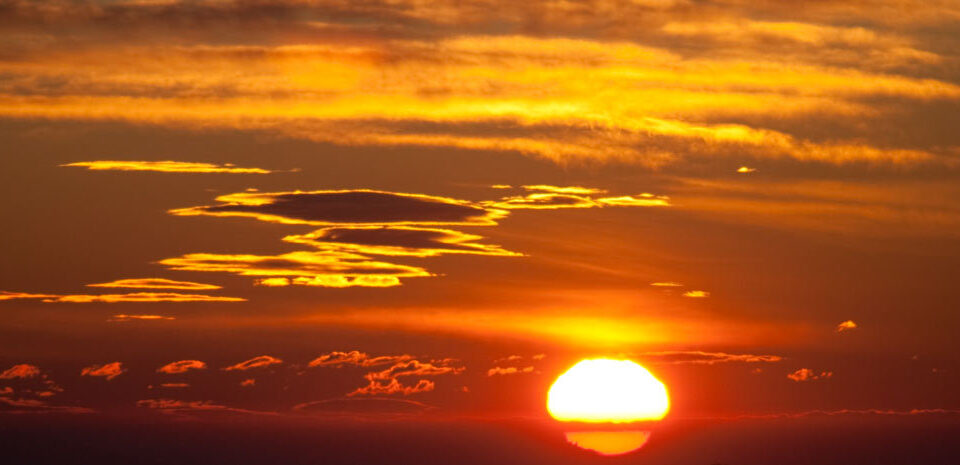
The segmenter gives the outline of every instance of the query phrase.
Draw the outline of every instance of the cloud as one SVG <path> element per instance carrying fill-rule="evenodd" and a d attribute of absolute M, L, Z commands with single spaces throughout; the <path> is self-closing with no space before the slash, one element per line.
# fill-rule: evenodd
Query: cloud
<path fill-rule="evenodd" d="M 173 362 L 156 369 L 158 373 L 177 374 L 186 372 L 190 370 L 202 370 L 207 368 L 206 363 L 198 360 L 183 360 L 179 361 Z"/>
<path fill-rule="evenodd" d="M 858 328 L 858 326 L 853 320 L 847 320 L 842 322 L 837 325 L 836 330 L 839 333 L 852 330 Z"/>
<path fill-rule="evenodd" d="M 647 352 L 640 354 L 641 357 L 652 360 L 654 363 L 671 364 L 714 365 L 714 364 L 735 362 L 740 363 L 771 363 L 783 361 L 783 357 L 775 355 L 735 354 L 720 352 L 694 351 L 658 351 L 654 352 Z"/>
<path fill-rule="evenodd" d="M 347 394 L 348 397 L 374 395 L 386 395 L 397 394 L 408 395 L 435 390 L 435 382 L 425 379 L 419 379 L 413 384 L 404 384 L 400 378 L 415 377 L 429 377 L 450 374 L 458 374 L 466 369 L 461 366 L 453 366 L 454 361 L 449 359 L 435 360 L 424 362 L 414 359 L 397 361 L 386 369 L 367 373 L 364 377 L 368 384 Z"/>
<path fill-rule="evenodd" d="M 736 419 L 766 419 L 789 418 L 802 418 L 812 416 L 824 416 L 857 415 L 874 416 L 872 415 L 889 416 L 941 415 L 960 415 L 960 409 L 922 408 L 916 408 L 907 410 L 885 409 L 846 409 L 826 410 L 820 409 L 797 412 L 774 413 L 764 414 L 747 414 L 737 415 L 727 418 Z"/>
<path fill-rule="evenodd" d="M 136 403 L 137 407 L 155 410 L 165 414 L 176 415 L 184 415 L 202 413 L 233 413 L 259 415 L 276 415 L 276 412 L 269 412 L 249 410 L 229 407 L 222 405 L 216 404 L 211 401 L 185 401 L 160 398 L 162 399 L 150 399 L 138 400 Z"/>
<path fill-rule="evenodd" d="M 105 283 L 91 284 L 86 285 L 90 287 L 117 288 L 165 289 L 190 290 L 212 290 L 221 289 L 221 286 L 216 285 L 156 278 L 142 278 L 140 279 L 125 279 L 117 280 Z"/>
<path fill-rule="evenodd" d="M 533 366 L 519 367 L 504 367 L 496 366 L 487 370 L 487 377 L 498 375 L 507 375 L 525 373 L 533 373 L 535 368 Z"/>
<path fill-rule="evenodd" d="M 51 405 L 43 400 L 23 399 L 12 399 L 4 397 L 0 397 L 0 413 L 19 414 L 35 414 L 52 413 L 83 414 L 96 413 L 96 411 L 88 408 L 72 406 L 61 406 Z"/>
<path fill-rule="evenodd" d="M 0 291 L 0 301 L 19 299 L 37 299 L 47 303 L 85 303 L 100 302 L 109 303 L 132 302 L 237 302 L 246 301 L 246 299 L 235 297 L 226 297 L 195 294 L 169 293 L 144 292 L 121 294 L 103 294 L 99 295 L 73 294 L 60 295 L 54 294 L 36 294 Z"/>
<path fill-rule="evenodd" d="M 223 368 L 223 370 L 228 371 L 240 370 L 241 371 L 283 363 L 283 360 L 267 355 L 263 355 Z"/>
<path fill-rule="evenodd" d="M 603 189 L 575 186 L 564 186 L 542 185 L 523 185 L 522 188 L 529 191 L 543 191 L 551 193 L 560 194 L 587 195 L 604 193 L 607 191 Z"/>
<path fill-rule="evenodd" d="M 685 297 L 696 298 L 705 298 L 710 296 L 710 293 L 706 291 L 698 290 L 692 290 L 690 291 L 686 292 L 682 295 Z"/>
<path fill-rule="evenodd" d="M 280 286 L 293 285 L 335 287 L 387 287 L 400 285 L 400 278 L 433 276 L 423 268 L 372 260 L 365 256 L 353 253 L 328 251 L 322 252 L 298 251 L 275 256 L 232 254 L 219 254 L 197 253 L 161 260 L 159 263 L 175 270 L 206 272 L 224 272 L 244 276 L 265 277 L 258 283 L 268 286 Z"/>
<path fill-rule="evenodd" d="M 186 388 L 190 386 L 188 383 L 163 383 L 159 386 L 166 388 Z"/>
<path fill-rule="evenodd" d="M 626 207 L 640 207 L 669 206 L 669 198 L 665 196 L 658 196 L 648 193 L 610 197 L 590 197 L 589 193 L 606 192 L 602 190 L 577 187 L 533 186 L 549 192 L 536 192 L 518 196 L 508 196 L 496 201 L 488 201 L 483 203 L 493 208 L 508 210 L 523 209 L 537 209 L 596 208 L 605 206 Z"/>
<path fill-rule="evenodd" d="M 202 206 L 170 210 L 171 214 L 182 216 L 200 216 L 247 217 L 265 221 L 289 224 L 304 224 L 326 226 L 342 225 L 361 226 L 392 225 L 491 225 L 505 213 L 462 200 L 421 194 L 398 193 L 365 189 L 349 190 L 331 190 L 260 193 L 242 192 L 216 197 L 223 204 L 212 206 Z"/>
<path fill-rule="evenodd" d="M 323 250 L 373 255 L 400 256 L 431 257 L 447 254 L 470 254 L 496 256 L 523 256 L 521 254 L 504 250 L 500 246 L 477 243 L 482 236 L 447 229 L 394 226 L 388 227 L 376 226 L 353 226 L 326 228 L 307 234 L 286 236 L 284 241 L 312 246 Z"/>
<path fill-rule="evenodd" d="M 0 373 L 0 379 L 16 379 L 33 378 L 39 376 L 41 372 L 37 366 L 28 364 L 18 364 Z"/>
<path fill-rule="evenodd" d="M 353 350 L 348 352 L 334 351 L 320 356 L 309 362 L 308 367 L 338 367 L 346 365 L 350 365 L 366 367 L 397 363 L 406 361 L 413 360 L 414 356 L 405 354 L 401 355 L 371 356 L 364 352 Z"/>
<path fill-rule="evenodd" d="M 741 166 L 735 171 L 738 173 L 744 174 L 751 173 L 757 171 L 756 169 L 745 166 Z"/>
<path fill-rule="evenodd" d="M 256 168 L 240 168 L 231 164 L 219 165 L 208 163 L 204 163 L 169 161 L 103 161 L 78 162 L 60 165 L 64 167 L 84 167 L 89 170 L 148 171 L 171 173 L 222 173 L 245 174 L 267 174 L 273 171 Z"/>
<path fill-rule="evenodd" d="M 527 195 L 506 197 L 500 200 L 487 203 L 490 207 L 509 210 L 516 209 L 550 209 L 573 208 L 593 208 L 599 206 L 596 202 L 588 197 L 569 194 L 545 193 L 532 193 Z"/>
<path fill-rule="evenodd" d="M 106 321 L 111 322 L 143 321 L 175 320 L 175 317 L 170 316 L 146 314 L 137 314 L 133 315 L 127 314 L 116 314 Z"/>
<path fill-rule="evenodd" d="M 102 377 L 109 381 L 127 371 L 122 366 L 122 362 L 113 362 L 102 365 L 92 365 L 84 368 L 80 371 L 82 376 Z"/>
<path fill-rule="evenodd" d="M 248 379 L 246 379 L 240 382 L 240 386 L 245 387 L 251 387 L 255 385 L 256 384 L 256 380 L 252 378 Z"/>
<path fill-rule="evenodd" d="M 436 408 L 424 403 L 406 399 L 367 397 L 348 397 L 307 402 L 295 405 L 292 410 L 299 412 L 309 413 L 332 414 L 416 414 Z"/>
<path fill-rule="evenodd" d="M 651 286 L 662 287 L 682 287 L 683 285 L 682 283 L 669 281 L 671 282 L 654 282 L 650 283 Z"/>
<path fill-rule="evenodd" d="M 788 374 L 786 377 L 796 382 L 810 381 L 831 378 L 834 373 L 827 371 L 817 373 L 811 369 L 805 368 L 801 368 L 792 373 Z"/>

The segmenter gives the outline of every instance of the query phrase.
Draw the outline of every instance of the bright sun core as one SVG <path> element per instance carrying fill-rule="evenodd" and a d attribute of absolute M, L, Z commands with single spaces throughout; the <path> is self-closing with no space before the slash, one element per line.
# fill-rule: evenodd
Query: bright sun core
<path fill-rule="evenodd" d="M 629 360 L 588 359 L 581 361 L 558 377 L 548 392 L 547 408 L 552 417 L 560 421 L 572 421 L 598 423 L 606 422 L 619 423 L 660 420 L 666 415 L 669 409 L 669 399 L 665 385 L 639 364 Z"/>

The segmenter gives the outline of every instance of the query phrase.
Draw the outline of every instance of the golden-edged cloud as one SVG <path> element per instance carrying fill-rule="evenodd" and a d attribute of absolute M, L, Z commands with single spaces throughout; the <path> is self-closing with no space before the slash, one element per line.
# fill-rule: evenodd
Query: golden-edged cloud
<path fill-rule="evenodd" d="M 226 371 L 236 371 L 234 370 L 244 371 L 256 368 L 260 368 L 284 363 L 281 359 L 267 355 L 261 355 L 242 362 L 223 368 Z"/>
<path fill-rule="evenodd" d="M 308 367 L 341 367 L 345 366 L 366 367 L 390 365 L 386 368 L 378 371 L 367 372 L 364 376 L 368 384 L 348 393 L 346 397 L 399 394 L 408 395 L 431 391 L 435 389 L 435 383 L 428 379 L 419 379 L 414 383 L 407 382 L 405 378 L 416 377 L 423 378 L 449 374 L 458 374 L 464 371 L 465 367 L 458 365 L 455 359 L 439 359 L 423 362 L 408 354 L 396 355 L 372 356 L 364 352 L 354 350 L 348 352 L 336 351 L 321 355 L 310 362 Z"/>
<path fill-rule="evenodd" d="M 172 362 L 157 369 L 157 373 L 176 374 L 184 373 L 191 370 L 202 370 L 207 368 L 206 363 L 198 360 L 179 360 L 181 361 Z"/>
<path fill-rule="evenodd" d="M 801 368 L 787 375 L 787 378 L 793 381 L 798 382 L 811 381 L 831 378 L 834 374 L 829 371 L 822 371 L 818 373 L 812 369 L 806 368 Z"/>
<path fill-rule="evenodd" d="M 342 252 L 313 252 L 299 251 L 274 256 L 196 253 L 162 260 L 158 263 L 176 270 L 207 272 L 222 272 L 240 275 L 265 278 L 260 283 L 267 286 L 284 286 L 291 285 L 337 287 L 387 287 L 400 285 L 400 278 L 433 276 L 423 268 L 373 260 L 358 254 Z"/>
<path fill-rule="evenodd" d="M 505 250 L 499 246 L 477 243 L 483 236 L 447 229 L 400 226 L 352 226 L 325 228 L 308 234 L 286 236 L 284 241 L 306 245 L 335 252 L 341 251 L 360 254 L 394 256 L 434 257 L 445 254 L 468 254 L 498 256 L 521 256 L 521 254 Z"/>
<path fill-rule="evenodd" d="M 216 296 L 197 294 L 142 292 L 122 294 L 102 294 L 98 295 L 78 294 L 67 294 L 63 295 L 53 294 L 36 294 L 0 291 L 0 301 L 20 299 L 36 299 L 48 303 L 90 303 L 94 302 L 111 303 L 134 302 L 242 302 L 247 300 L 243 298 Z"/>
<path fill-rule="evenodd" d="M 116 314 L 111 316 L 112 317 L 106 321 L 111 322 L 143 321 L 175 320 L 175 317 L 162 315 L 144 314 Z"/>
<path fill-rule="evenodd" d="M 783 357 L 775 355 L 749 354 L 733 354 L 721 352 L 695 351 L 656 351 L 639 354 L 639 356 L 650 360 L 655 363 L 670 364 L 711 365 L 736 362 L 739 363 L 773 363 L 782 361 Z"/>
<path fill-rule="evenodd" d="M 847 320 L 842 322 L 837 325 L 836 330 L 839 333 L 852 330 L 858 328 L 858 325 L 852 320 Z"/>
<path fill-rule="evenodd" d="M 220 165 L 208 163 L 169 161 L 131 161 L 101 160 L 95 161 L 76 162 L 62 165 L 64 167 L 83 167 L 89 170 L 102 171 L 150 171 L 170 173 L 221 173 L 244 174 L 265 174 L 273 172 L 259 168 L 245 168 L 237 167 L 231 164 Z"/>
<path fill-rule="evenodd" d="M 367 373 L 364 377 L 369 383 L 347 394 L 347 397 L 365 395 L 384 395 L 397 394 L 408 395 L 435 390 L 435 382 L 427 379 L 419 379 L 413 384 L 405 383 L 399 378 L 418 377 L 430 377 L 448 374 L 458 374 L 464 371 L 464 367 L 451 365 L 452 361 L 444 360 L 435 360 L 428 362 L 423 362 L 415 360 L 398 361 L 384 370 Z"/>
<path fill-rule="evenodd" d="M 495 376 L 499 376 L 516 374 L 533 373 L 535 369 L 533 366 L 519 367 L 504 367 L 496 366 L 487 370 L 487 377 Z"/>
<path fill-rule="evenodd" d="M 221 289 L 221 286 L 201 283 L 182 281 L 178 281 L 160 278 L 136 278 L 134 279 L 122 279 L 104 283 L 88 284 L 87 287 L 120 288 L 151 289 L 198 290 L 212 290 Z"/>
<path fill-rule="evenodd" d="M 109 381 L 117 377 L 126 372 L 126 369 L 124 369 L 121 362 L 114 362 L 101 365 L 93 365 L 83 368 L 81 371 L 81 376 L 102 377 Z"/>
<path fill-rule="evenodd" d="M 349 365 L 366 367 L 397 363 L 412 360 L 416 357 L 407 354 L 397 355 L 371 356 L 364 352 L 353 350 L 348 352 L 339 351 L 335 351 L 325 354 L 319 356 L 308 363 L 308 367 L 339 367 Z"/>

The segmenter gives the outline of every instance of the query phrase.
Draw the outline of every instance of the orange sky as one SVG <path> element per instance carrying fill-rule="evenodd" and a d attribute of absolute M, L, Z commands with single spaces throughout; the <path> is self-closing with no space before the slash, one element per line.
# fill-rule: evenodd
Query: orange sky
<path fill-rule="evenodd" d="M 669 386 L 675 418 L 801 415 L 805 412 L 950 411 L 960 408 L 957 348 L 960 260 L 960 8 L 955 1 L 864 0 L 793 2 L 721 0 L 448 1 L 204 0 L 0 1 L 0 251 L 0 411 L 196 415 L 211 411 L 296 418 L 306 412 L 391 414 L 427 411 L 445 417 L 546 418 L 543 401 L 551 381 L 580 358 L 606 356 L 639 360 Z"/>

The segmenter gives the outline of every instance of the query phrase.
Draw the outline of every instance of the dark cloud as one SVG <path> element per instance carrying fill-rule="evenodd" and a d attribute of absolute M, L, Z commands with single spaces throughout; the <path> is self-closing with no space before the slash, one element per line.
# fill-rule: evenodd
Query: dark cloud
<path fill-rule="evenodd" d="M 224 205 L 203 206 L 172 210 L 172 214 L 184 216 L 200 215 L 253 217 L 260 220 L 292 224 L 335 225 L 343 224 L 362 225 L 418 224 L 423 225 L 494 224 L 494 220 L 504 214 L 466 201 L 435 196 L 367 190 L 333 190 L 327 191 L 263 193 L 240 193 L 217 197 Z"/>

